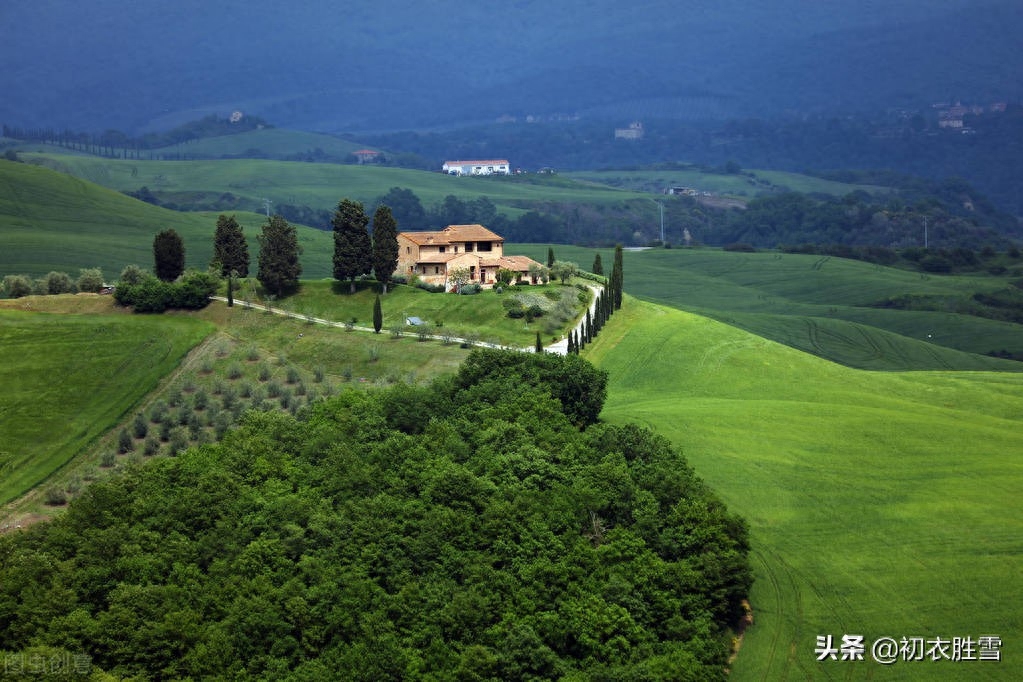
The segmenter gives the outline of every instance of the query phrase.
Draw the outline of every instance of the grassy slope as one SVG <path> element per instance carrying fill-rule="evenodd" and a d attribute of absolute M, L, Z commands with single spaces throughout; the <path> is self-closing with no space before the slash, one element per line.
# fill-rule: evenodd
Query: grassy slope
<path fill-rule="evenodd" d="M 731 253 L 718 250 L 659 249 L 624 253 L 625 289 L 636 297 L 703 314 L 785 344 L 848 365 L 868 369 L 950 369 L 1023 371 L 1023 364 L 984 356 L 988 351 L 1010 350 L 1023 351 L 1023 336 L 1020 325 L 943 312 L 902 311 L 867 307 L 874 302 L 905 294 L 957 296 L 1007 287 L 1010 277 L 930 276 L 838 258 L 770 253 Z M 555 245 L 556 258 L 578 262 L 585 270 L 591 267 L 596 250 Z M 512 245 L 508 248 L 545 261 L 547 245 Z M 604 249 L 600 253 L 606 270 L 610 270 L 612 252 Z"/>
<path fill-rule="evenodd" d="M 1006 643 L 1023 638 L 1018 612 L 1023 592 L 1018 580 L 1023 519 L 1017 512 L 1023 489 L 1023 428 L 1023 375 L 1000 373 L 875 373 L 843 367 L 694 314 L 631 300 L 585 354 L 612 373 L 604 419 L 647 424 L 678 443 L 699 472 L 752 526 L 757 580 L 752 597 L 756 615 L 731 679 L 964 679 L 1012 679 L 1020 667 L 1019 655 L 1006 652 L 1001 665 L 917 663 L 885 668 L 872 663 L 815 663 L 815 635 L 863 634 L 867 637 L 1001 635 Z"/>
<path fill-rule="evenodd" d="M 177 364 L 185 353 L 212 330 L 212 326 L 188 318 L 115 315 L 54 315 L 13 310 L 0 310 L 0 385 L 4 386 L 0 402 L 0 505 L 44 481 L 89 443 L 110 429 Z"/>
<path fill-rule="evenodd" d="M 841 183 L 789 172 L 760 170 L 744 171 L 753 175 L 707 173 L 697 170 L 611 170 L 607 171 L 573 171 L 562 174 L 567 177 L 625 189 L 659 193 L 671 186 L 683 186 L 718 194 L 737 196 L 749 196 L 786 191 L 813 193 L 841 196 L 857 190 L 862 190 L 872 194 L 886 194 L 891 192 L 890 188 L 876 186 Z"/>
<path fill-rule="evenodd" d="M 92 183 L 44 168 L 0 160 L 0 274 L 26 274 L 40 277 L 51 270 L 66 271 L 75 276 L 81 267 L 101 267 L 108 279 L 114 279 L 124 266 L 131 263 L 152 267 L 152 238 L 163 229 L 174 228 L 185 240 L 187 266 L 204 268 L 212 256 L 212 241 L 217 214 L 175 212 L 144 203 Z M 333 244 L 331 234 L 299 226 L 300 243 L 304 249 L 302 260 L 306 276 L 322 277 L 330 274 Z M 253 273 L 257 262 L 258 246 L 256 238 L 266 217 L 238 212 L 237 217 L 248 237 Z"/>
<path fill-rule="evenodd" d="M 258 160 L 174 161 L 129 161 L 54 154 L 38 155 L 24 154 L 25 159 L 43 160 L 76 176 L 119 191 L 134 190 L 146 185 L 150 190 L 228 192 L 258 201 L 268 198 L 277 203 L 304 205 L 331 211 L 342 198 L 348 197 L 369 204 L 395 186 L 412 189 L 426 206 L 437 204 L 450 194 L 469 199 L 484 195 L 489 197 L 501 211 L 517 214 L 522 210 L 515 205 L 520 201 L 546 202 L 566 201 L 605 204 L 646 195 L 610 188 L 570 182 L 557 178 L 529 178 L 530 182 L 515 177 L 474 178 L 470 177 L 456 178 L 443 173 L 381 167 Z"/>
<path fill-rule="evenodd" d="M 574 301 L 581 313 L 584 307 L 577 301 L 578 291 L 575 287 L 551 284 L 546 286 L 524 286 L 498 294 L 491 288 L 473 296 L 458 296 L 434 293 L 410 286 L 393 286 L 381 298 L 383 321 L 382 333 L 387 334 L 395 325 L 404 326 L 405 317 L 416 316 L 426 322 L 432 335 L 449 334 L 454 337 L 465 338 L 473 335 L 481 341 L 522 348 L 533 347 L 537 330 L 543 334 L 545 343 L 554 337 L 560 338 L 569 331 L 568 324 L 551 329 L 546 323 L 549 317 L 540 317 L 530 324 L 523 319 L 510 319 L 502 303 L 514 295 L 530 300 L 545 308 L 553 308 L 554 304 L 542 293 L 550 291 Z M 356 295 L 349 294 L 349 285 L 331 280 L 303 281 L 301 291 L 272 305 L 302 315 L 308 315 L 337 322 L 346 322 L 355 317 L 359 326 L 372 327 L 372 312 L 376 292 L 370 287 L 360 282 Z M 443 327 L 434 327 L 439 321 Z"/>
<path fill-rule="evenodd" d="M 153 150 L 153 154 L 181 154 L 201 156 L 242 155 L 254 150 L 271 157 L 284 156 L 312 151 L 318 149 L 334 157 L 343 158 L 354 151 L 366 147 L 332 136 L 309 132 L 276 128 L 267 128 L 230 135 L 199 139 Z"/>

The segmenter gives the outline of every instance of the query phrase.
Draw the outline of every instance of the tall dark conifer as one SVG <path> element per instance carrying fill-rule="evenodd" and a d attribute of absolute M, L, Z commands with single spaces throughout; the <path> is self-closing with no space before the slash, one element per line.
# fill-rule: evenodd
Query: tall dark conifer
<path fill-rule="evenodd" d="M 615 246 L 614 262 L 612 272 L 612 284 L 613 310 L 621 309 L 623 294 L 623 285 L 624 281 L 623 274 L 623 249 L 621 245 Z"/>
<path fill-rule="evenodd" d="M 185 252 L 183 240 L 175 230 L 167 229 L 157 234 L 153 241 L 154 264 L 154 270 L 157 277 L 161 280 L 169 282 L 175 280 L 183 273 L 185 265 Z"/>
<path fill-rule="evenodd" d="M 267 293 L 278 296 L 297 287 L 302 269 L 298 257 L 301 252 L 296 230 L 281 215 L 274 215 L 262 226 L 262 233 L 259 238 L 260 247 L 257 278 Z"/>
<path fill-rule="evenodd" d="M 348 280 L 350 284 L 350 292 L 354 294 L 356 290 L 355 279 L 362 275 L 370 274 L 373 266 L 372 257 L 372 244 L 367 228 L 369 220 L 361 203 L 346 198 L 339 202 L 332 219 L 334 241 L 333 274 L 334 278 L 341 281 Z"/>
<path fill-rule="evenodd" d="M 375 211 L 373 219 L 372 250 L 372 267 L 375 278 L 382 284 L 383 293 L 387 294 L 387 285 L 396 269 L 398 260 L 397 223 L 389 207 L 381 204 Z"/>
<path fill-rule="evenodd" d="M 246 241 L 241 227 L 233 215 L 229 217 L 223 214 L 218 217 L 214 239 L 214 262 L 220 263 L 220 275 L 227 277 L 234 271 L 238 277 L 248 277 L 250 260 Z"/>

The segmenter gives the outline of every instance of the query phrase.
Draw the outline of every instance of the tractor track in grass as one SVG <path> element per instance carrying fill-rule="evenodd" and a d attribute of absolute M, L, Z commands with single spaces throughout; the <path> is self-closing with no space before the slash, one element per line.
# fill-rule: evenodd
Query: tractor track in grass
<path fill-rule="evenodd" d="M 753 549 L 750 556 L 758 561 L 769 586 L 769 598 L 766 603 L 755 604 L 754 609 L 760 619 L 769 621 L 775 619 L 767 648 L 766 661 L 758 670 L 756 678 L 764 681 L 788 678 L 798 645 L 800 629 L 804 617 L 802 599 L 794 573 L 778 554 L 767 549 Z M 794 614 L 792 632 L 788 637 L 785 633 L 786 625 L 782 619 L 784 613 Z"/>

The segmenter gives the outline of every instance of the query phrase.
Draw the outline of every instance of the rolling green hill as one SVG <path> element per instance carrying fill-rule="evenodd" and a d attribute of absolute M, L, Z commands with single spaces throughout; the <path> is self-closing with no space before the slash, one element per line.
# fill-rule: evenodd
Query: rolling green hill
<path fill-rule="evenodd" d="M 236 134 L 203 138 L 152 150 L 152 154 L 173 155 L 179 154 L 197 158 L 244 157 L 258 156 L 272 158 L 280 158 L 309 153 L 320 153 L 329 158 L 339 160 L 346 158 L 354 151 L 366 147 L 334 136 L 308 132 L 275 128 L 264 128 Z"/>
<path fill-rule="evenodd" d="M 689 187 L 701 192 L 732 196 L 750 197 L 770 193 L 785 192 L 817 193 L 835 196 L 841 196 L 859 190 L 874 194 L 889 194 L 893 189 L 874 185 L 865 185 L 842 183 L 790 172 L 761 170 L 746 170 L 740 174 L 708 172 L 696 169 L 673 169 L 669 170 L 631 170 L 575 171 L 564 173 L 566 177 L 628 190 L 660 193 L 673 186 Z"/>
<path fill-rule="evenodd" d="M 231 193 L 257 203 L 267 198 L 277 204 L 303 205 L 322 210 L 333 210 L 340 199 L 347 197 L 370 204 L 395 186 L 413 189 L 425 207 L 440 203 L 449 194 L 469 199 L 484 195 L 490 198 L 500 211 L 514 216 L 522 213 L 522 204 L 550 202 L 573 202 L 604 205 L 647 196 L 641 193 L 569 181 L 563 178 L 534 176 L 527 178 L 505 177 L 480 178 L 466 177 L 458 178 L 439 173 L 397 168 L 245 159 L 206 161 L 143 161 L 51 154 L 25 154 L 24 158 L 119 191 L 134 191 L 144 186 L 154 191 Z"/>
<path fill-rule="evenodd" d="M 0 309 L 0 383 L 4 386 L 0 410 L 0 506 L 44 481 L 90 443 L 110 429 L 166 375 L 196 343 L 212 331 L 213 326 L 192 318 L 170 316 L 88 315 L 57 315 Z"/>
<path fill-rule="evenodd" d="M 212 241 L 217 214 L 176 212 L 150 205 L 90 182 L 34 165 L 0 160 L 0 274 L 23 274 L 41 276 L 52 270 L 65 271 L 76 277 L 79 268 L 101 267 L 108 280 L 114 279 L 125 265 L 134 263 L 147 268 L 152 266 L 152 241 L 159 231 L 172 227 L 184 238 L 187 266 L 205 268 L 212 255 Z M 299 239 L 304 251 L 302 260 L 306 276 L 322 277 L 330 274 L 333 247 L 330 234 L 317 230 L 299 227 Z M 249 213 L 238 213 L 237 218 L 244 227 L 254 271 L 258 252 L 257 236 L 266 217 Z"/>
<path fill-rule="evenodd" d="M 954 312 L 958 301 L 968 301 L 973 293 L 1006 290 L 1019 272 L 1000 277 L 982 277 L 925 275 L 841 258 L 775 253 L 738 253 L 707 249 L 655 249 L 625 252 L 625 291 L 637 297 L 710 317 L 804 351 L 854 367 L 880 370 L 939 369 L 1023 371 L 1023 364 L 985 356 L 991 351 L 1023 352 L 1021 325 Z M 947 300 L 949 311 L 918 311 L 871 307 L 876 303 L 905 294 Z M 596 250 L 555 245 L 556 257 L 590 269 Z M 523 244 L 508 247 L 537 259 L 546 259 L 547 246 Z M 599 251 L 606 268 L 613 258 L 610 250 Z"/>
<path fill-rule="evenodd" d="M 849 369 L 698 315 L 633 300 L 620 310 L 584 355 L 611 373 L 604 420 L 647 424 L 677 443 L 698 472 L 750 523 L 757 576 L 751 599 L 755 617 L 729 678 L 734 680 L 871 679 L 1016 679 L 1021 658 L 1007 646 L 1023 636 L 1018 610 L 1023 594 L 1018 579 L 1023 519 L 1017 512 L 1023 489 L 1023 428 L 1023 375 L 1000 372 L 933 372 L 883 373 Z M 881 636 L 947 638 L 997 634 L 1005 643 L 1001 663 L 930 661 L 899 663 L 888 669 L 868 660 L 860 662 L 815 661 L 816 636 L 832 635 L 839 644 L 844 634 L 865 636 L 868 643 Z"/>

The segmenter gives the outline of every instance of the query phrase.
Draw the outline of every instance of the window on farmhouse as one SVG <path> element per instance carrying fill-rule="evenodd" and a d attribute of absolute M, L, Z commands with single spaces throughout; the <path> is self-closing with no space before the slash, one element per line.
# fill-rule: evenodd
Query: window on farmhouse
<path fill-rule="evenodd" d="M 445 253 L 446 251 L 446 246 L 440 246 L 439 249 L 439 253 Z"/>
<path fill-rule="evenodd" d="M 483 252 L 488 252 L 492 250 L 492 246 L 491 242 L 487 241 L 488 242 L 476 242 L 476 250 Z"/>

